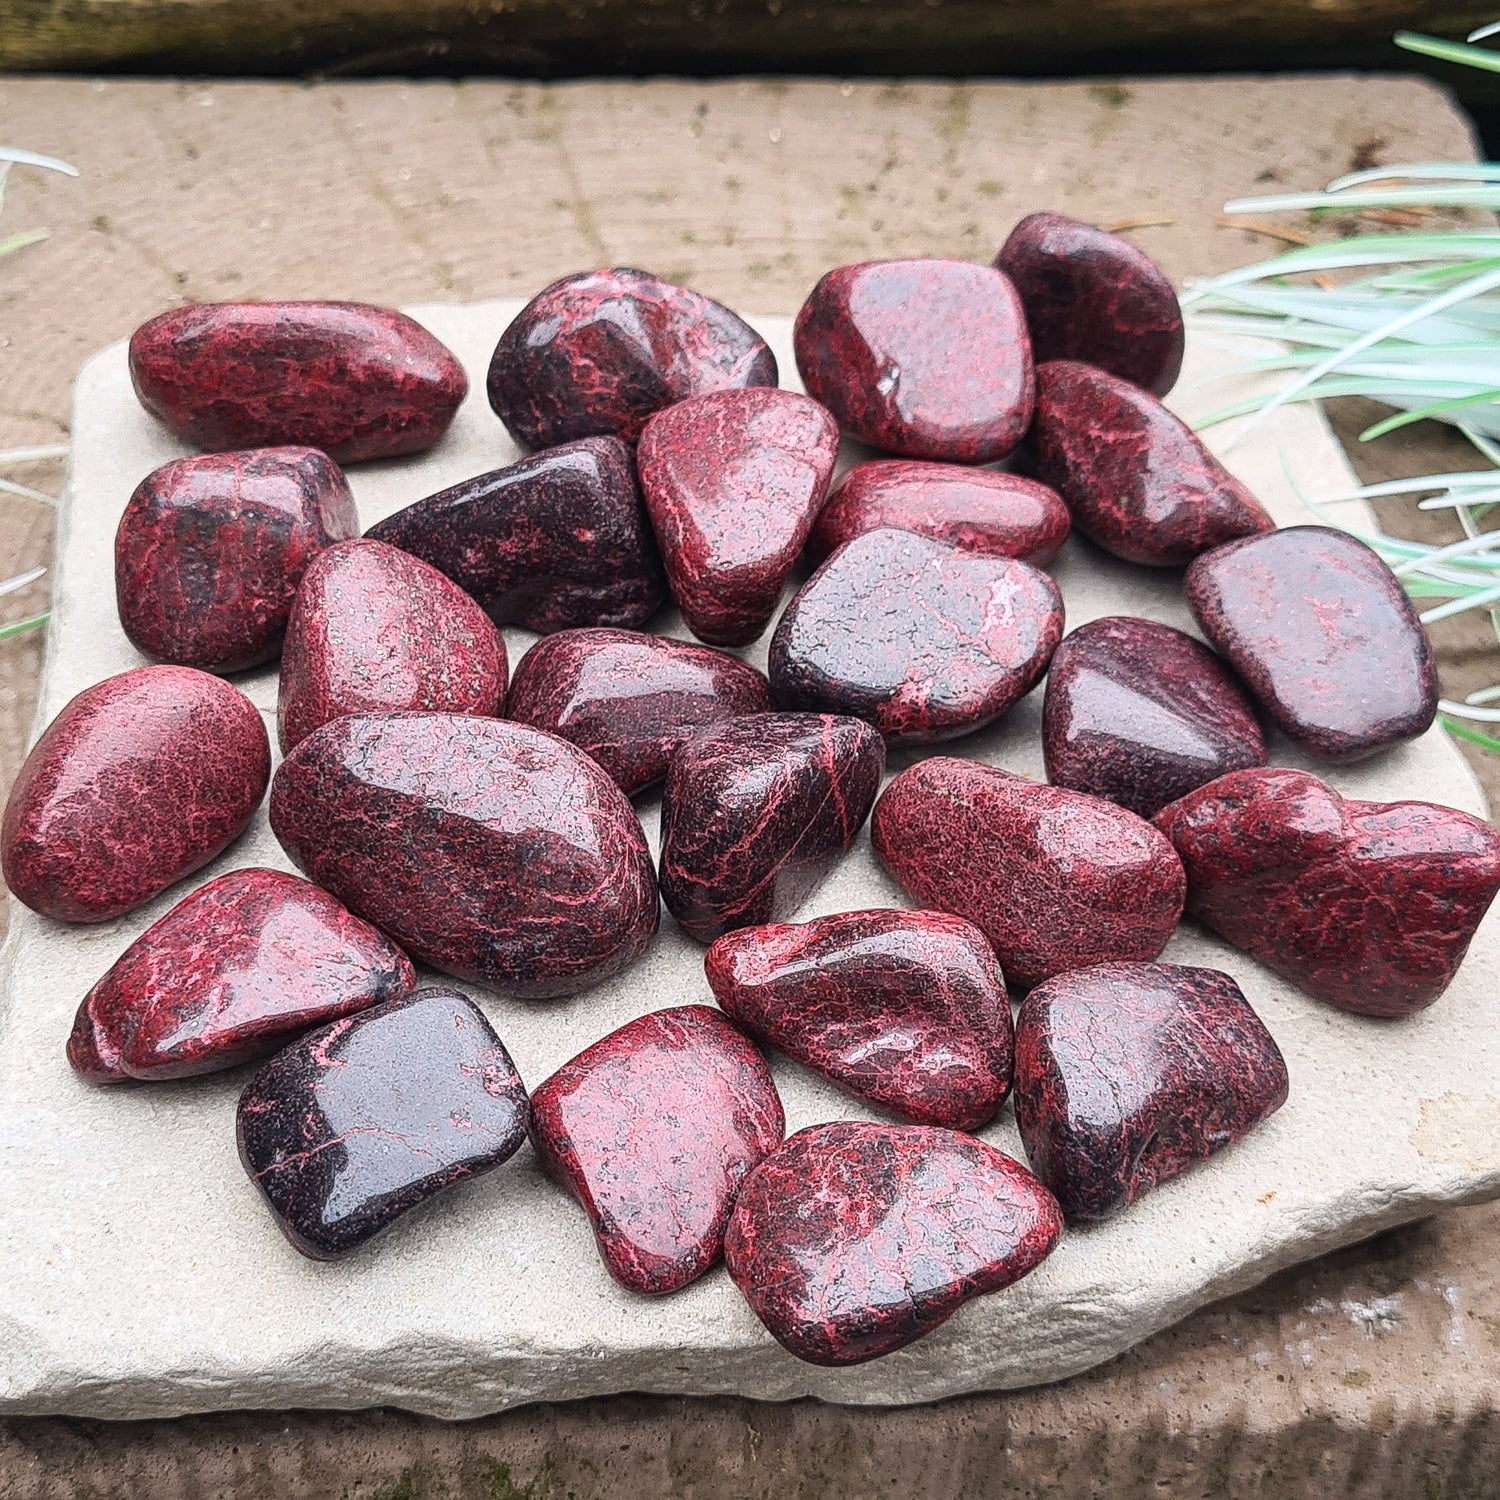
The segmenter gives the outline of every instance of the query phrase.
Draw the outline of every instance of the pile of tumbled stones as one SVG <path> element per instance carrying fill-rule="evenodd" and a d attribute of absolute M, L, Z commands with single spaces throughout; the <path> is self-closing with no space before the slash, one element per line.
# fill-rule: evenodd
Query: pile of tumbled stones
<path fill-rule="evenodd" d="M 841 266 L 818 282 L 795 322 L 803 395 L 780 389 L 772 350 L 730 309 L 634 269 L 569 276 L 542 291 L 502 334 L 488 373 L 490 405 L 531 457 L 414 502 L 363 535 L 341 465 L 419 452 L 441 439 L 468 386 L 456 357 L 403 314 L 349 303 L 203 304 L 162 313 L 130 341 L 130 371 L 144 407 L 201 454 L 148 474 L 126 505 L 116 540 L 119 618 L 148 665 L 92 686 L 61 711 L 29 756 L 4 815 L 4 877 L 22 902 L 60 922 L 105 922 L 147 902 L 233 844 L 270 786 L 270 827 L 305 878 L 240 868 L 197 888 L 130 945 L 82 1002 L 66 1053 L 88 1081 L 171 1080 L 267 1057 L 238 1103 L 241 1159 L 291 1243 L 317 1259 L 346 1255 L 416 1204 L 532 1144 L 548 1173 L 587 1210 L 608 1272 L 639 1294 L 681 1289 L 719 1260 L 774 1336 L 804 1360 L 845 1365 L 895 1350 L 1043 1261 L 1069 1222 L 1099 1220 L 1242 1136 L 1284 1102 L 1289 1078 L 1275 1042 L 1228 973 L 1156 962 L 1184 912 L 1317 1000 L 1371 1017 L 1403 1017 L 1439 998 L 1500 885 L 1500 839 L 1485 822 L 1435 804 L 1349 802 L 1309 772 L 1268 767 L 1263 718 L 1310 755 L 1346 762 L 1422 734 L 1437 707 L 1430 648 L 1396 579 L 1359 540 L 1315 525 L 1282 529 L 1161 402 L 1181 366 L 1184 325 L 1170 283 L 1136 248 L 1095 228 L 1046 213 L 1020 223 L 992 267 L 933 258 Z M 707 1003 L 657 1010 L 603 1037 L 528 1093 L 488 1018 L 457 989 L 418 986 L 412 959 L 517 1001 L 576 995 L 641 959 L 658 930 L 660 901 L 706 949 Z M 1073 528 L 1131 564 L 1177 570 L 1207 644 L 1146 618 L 1101 618 L 1067 634 L 1049 564 Z M 1049 785 L 947 754 L 918 759 L 880 791 L 887 748 L 956 739 L 1003 715 L 1049 671 L 1042 722 Z M 870 818 L 874 853 L 921 909 L 860 911 L 790 922 Z M 766 1043 L 903 1123 L 844 1121 L 786 1134 Z M 225 677 L 280 655 L 279 768 L 257 709 Z M 802 555 L 817 565 L 774 626 L 767 677 L 726 651 L 762 636 Z M 1012 1094 L 1030 1171 L 975 1136 Z M 629 796 L 664 779 L 658 870 Z M 702 646 L 643 632 L 670 596 Z M 890 456 L 856 464 L 831 493 L 841 432 Z M 503 623 L 541 633 L 509 682 Z"/>

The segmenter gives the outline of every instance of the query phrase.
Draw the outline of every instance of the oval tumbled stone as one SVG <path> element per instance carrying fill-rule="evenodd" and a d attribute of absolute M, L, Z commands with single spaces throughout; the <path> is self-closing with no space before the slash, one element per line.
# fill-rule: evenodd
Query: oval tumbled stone
<path fill-rule="evenodd" d="M 300 742 L 277 770 L 270 803 L 271 828 L 299 868 L 421 960 L 460 977 L 487 982 L 510 997 L 534 999 L 573 994 L 621 971 L 644 952 L 659 924 L 656 884 L 644 836 L 630 803 L 600 767 L 570 744 L 526 726 L 460 714 L 404 713 L 337 718 Z"/>

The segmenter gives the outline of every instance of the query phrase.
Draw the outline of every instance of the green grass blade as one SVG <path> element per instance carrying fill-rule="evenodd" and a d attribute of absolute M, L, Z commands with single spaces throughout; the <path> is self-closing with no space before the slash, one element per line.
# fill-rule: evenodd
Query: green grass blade
<path fill-rule="evenodd" d="M 1500 73 L 1500 53 L 1463 43 L 1459 43 L 1407 31 L 1398 31 L 1393 38 L 1395 45 L 1405 50 L 1438 60 Z"/>
<path fill-rule="evenodd" d="M 1457 408 L 1491 402 L 1500 402 L 1500 389 L 1493 388 L 1461 397 L 1457 397 L 1424 407 L 1396 414 L 1372 425 L 1359 434 L 1359 440 L 1366 443 L 1402 427 Z"/>
<path fill-rule="evenodd" d="M 4 256 L 29 246 L 46 240 L 50 235 L 44 228 L 19 233 L 0 241 L 0 256 Z"/>
<path fill-rule="evenodd" d="M 45 625 L 50 618 L 50 611 L 0 627 L 0 641 L 4 641 L 39 628 Z"/>
<path fill-rule="evenodd" d="M 1500 753 L 1500 740 L 1468 725 L 1450 715 L 1442 714 L 1439 719 L 1444 728 L 1451 734 L 1460 739 L 1468 741 L 1492 752 Z"/>

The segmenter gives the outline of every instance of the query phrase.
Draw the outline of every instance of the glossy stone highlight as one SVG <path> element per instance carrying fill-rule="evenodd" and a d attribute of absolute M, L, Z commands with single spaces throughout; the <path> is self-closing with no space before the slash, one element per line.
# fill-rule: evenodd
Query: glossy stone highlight
<path fill-rule="evenodd" d="M 1125 238 L 1060 214 L 1044 212 L 1027 216 L 1016 225 L 994 263 L 1011 278 L 1021 299 L 1037 363 L 1070 359 L 1093 365 L 1162 397 L 1173 387 L 1182 366 L 1185 338 L 1181 308 L 1170 281 L 1147 255 Z"/>
<path fill-rule="evenodd" d="M 1056 1201 L 1029 1171 L 997 1150 L 969 1136 L 938 1128 L 839 1122 L 800 1130 L 747 1177 L 730 1222 L 725 1247 L 729 1272 L 758 1318 L 791 1353 L 813 1364 L 853 1365 L 891 1352 L 929 1333 L 975 1297 L 1005 1288 L 1034 1270 L 1057 1244 L 1064 1222 Z"/>
<path fill-rule="evenodd" d="M 993 268 L 955 260 L 918 259 L 882 261 L 843 266 L 824 275 L 798 313 L 794 330 L 795 357 L 807 392 L 829 409 L 846 432 L 873 447 L 911 458 L 983 463 L 1005 456 L 1020 442 L 1030 424 L 1033 406 L 1032 354 L 1020 300 L 1007 276 Z"/>
<path fill-rule="evenodd" d="M 130 669 L 85 690 L 65 706 L 33 746 L 12 788 L 0 832 L 0 868 L 16 899 L 45 916 L 72 922 L 102 922 L 132 910 L 213 859 L 241 833 L 261 801 L 270 775 L 269 740 L 259 713 L 240 690 L 207 673 L 174 665 Z"/>
<path fill-rule="evenodd" d="M 857 719 L 828 715 L 774 713 L 745 716 L 699 732 L 681 748 L 668 773 L 662 803 L 661 890 L 667 909 L 689 933 L 705 943 L 731 929 L 789 918 L 849 850 L 875 799 L 885 761 L 884 744 L 873 728 Z"/>
<path fill-rule="evenodd" d="M 533 449 L 600 434 L 635 442 L 649 416 L 664 407 L 713 390 L 777 385 L 778 373 L 774 356 L 760 336 L 728 308 L 700 294 L 643 271 L 621 268 L 567 276 L 546 288 L 519 313 L 500 338 L 488 372 L 489 403 L 518 442 Z"/>
<path fill-rule="evenodd" d="M 1035 476 L 1058 492 L 1069 507 L 1076 527 L 1104 548 L 1127 561 L 1156 566 L 1182 566 L 1204 551 L 1236 538 L 1272 531 L 1275 523 L 1251 493 L 1220 464 L 1191 430 L 1156 398 L 1130 382 L 1083 363 L 1061 359 L 1038 367 L 1036 414 L 1030 437 Z"/>
<path fill-rule="evenodd" d="M 1104 798 L 1149 819 L 1165 804 L 1230 771 L 1266 763 L 1264 737 L 1251 703 L 1225 664 L 1197 640 L 1164 624 L 1134 617 L 1112 616 L 1086 623 L 1065 637 L 1051 660 L 1043 716 L 1043 739 L 1048 779 L 1055 784 Z"/>
<path fill-rule="evenodd" d="M 144 654 L 177 664 L 224 672 L 240 671 L 273 659 L 279 653 L 295 593 L 307 566 L 322 549 L 359 533 L 355 502 L 340 468 L 324 454 L 312 448 L 284 447 L 205 455 L 171 461 L 152 472 L 135 490 L 123 513 L 115 539 L 115 570 L 118 611 L 127 637 Z"/>
<path fill-rule="evenodd" d="M 1287 736 L 1319 756 L 1339 760 L 1353 760 L 1425 732 L 1436 716 L 1439 686 L 1431 648 L 1411 602 L 1387 565 L 1364 542 L 1331 528 L 1306 525 L 1220 547 L 1189 569 L 1183 581 L 1187 601 L 1209 641 L 1229 660 L 1264 709 Z"/>
<path fill-rule="evenodd" d="M 1164 948 L 1183 910 L 1186 877 L 1170 844 L 1153 826 L 1122 808 L 1090 796 L 1037 783 L 993 767 L 947 757 L 932 757 L 900 773 L 883 792 L 872 817 L 872 841 L 877 857 L 916 902 L 967 918 L 986 934 L 1010 982 L 1027 988 L 1063 971 L 1106 962 L 1154 959 Z"/>
<path fill-rule="evenodd" d="M 1378 803 L 1346 799 L 1306 772 L 1269 767 L 1231 773 L 1163 809 L 1154 820 L 1173 842 L 1188 873 L 1187 911 L 1199 921 L 1309 994 L 1345 1010 L 1382 1018 L 1408 1015 L 1433 1003 L 1450 984 L 1486 911 L 1500 888 L 1500 835 L 1490 824 L 1450 808 L 1418 801 Z"/>
<path fill-rule="evenodd" d="M 597 437 L 549 449 L 508 467 L 483 474 L 417 502 L 369 529 L 366 536 L 394 545 L 432 565 L 476 599 L 496 623 L 518 625 L 542 633 L 583 626 L 637 626 L 648 620 L 666 598 L 666 581 L 637 483 L 631 451 L 615 438 Z"/>
<path fill-rule="evenodd" d="M 1013 1031 L 1010 1004 L 995 955 L 978 929 L 962 919 L 932 911 L 870 910 L 825 917 L 806 923 L 747 927 L 715 939 L 704 960 L 708 981 L 721 1007 L 746 1030 L 857 1095 L 918 1123 L 974 1130 L 993 1118 L 1010 1091 Z"/>
<path fill-rule="evenodd" d="M 1063 601 L 1049 576 L 1021 561 L 958 550 L 914 533 L 886 528 L 857 536 L 824 563 L 785 609 L 770 645 L 769 674 L 773 698 L 780 708 L 846 713 L 869 720 L 893 744 L 941 741 L 972 732 L 995 720 L 1039 681 L 1063 633 Z"/>
<path fill-rule="evenodd" d="M 144 323 L 130 339 L 128 366 L 141 405 L 185 442 L 212 451 L 294 444 L 317 448 L 341 463 L 419 453 L 431 447 L 446 431 L 467 392 L 467 376 L 457 359 L 434 335 L 401 312 L 359 303 L 310 301 L 195 304 L 171 309 Z"/>
<path fill-rule="evenodd" d="M 783 1140 L 783 1108 L 765 1060 L 745 1036 L 709 1006 L 693 1005 L 654 1012 L 625 1025 L 588 1048 L 539 1086 L 533 1098 L 533 1142 L 546 1171 L 580 1203 L 589 1216 L 606 1269 L 624 1288 L 655 1295 L 677 1290 L 698 1278 L 719 1259 L 731 1209 L 745 1175 Z"/>
<path fill-rule="evenodd" d="M 278 768 L 269 805 L 272 830 L 299 868 L 419 959 L 460 977 L 485 981 L 510 998 L 536 999 L 573 994 L 620 972 L 644 952 L 658 926 L 656 883 L 642 831 L 630 803 L 600 767 L 568 743 L 525 726 L 492 719 L 437 713 L 399 713 L 337 718 L 302 741 Z"/>
<path fill-rule="evenodd" d="M 653 416 L 641 436 L 638 455 L 641 484 L 674 595 L 688 627 L 701 639 L 719 645 L 745 645 L 764 632 L 828 490 L 838 453 L 838 430 L 830 414 L 816 402 L 793 392 L 759 388 L 716 392 L 683 402 Z"/>
<path fill-rule="evenodd" d="M 524 1141 L 529 1117 L 527 1092 L 505 1048 L 477 1006 L 453 989 L 427 988 L 331 1023 L 291 1044 L 257 1071 L 241 1096 L 236 1119 L 240 1158 L 291 1244 L 308 1257 L 328 1261 L 351 1253 L 410 1210 L 449 1187 L 504 1163 Z"/>
<path fill-rule="evenodd" d="M 276 870 L 250 867 L 221 876 L 193 892 L 141 935 L 88 993 L 79 1009 L 66 1054 L 75 1071 L 94 1082 L 171 1079 L 221 1070 L 270 1053 L 291 1036 L 412 991 L 416 981 L 410 960 L 386 938 L 310 882 Z"/>
<path fill-rule="evenodd" d="M 496 716 L 503 708 L 508 666 L 504 639 L 476 602 L 436 569 L 394 546 L 367 539 L 342 543 L 325 551 L 308 570 L 293 607 L 281 664 L 278 715 L 281 748 L 286 752 L 331 718 L 382 711 L 429 710 Z"/>
<path fill-rule="evenodd" d="M 764 675 L 734 656 L 687 642 L 625 630 L 596 629 L 559 632 L 537 643 L 519 663 L 509 698 L 508 717 L 562 737 L 596 760 L 628 795 L 662 779 L 681 745 L 698 730 L 721 721 L 770 709 L 769 689 Z"/>
<path fill-rule="evenodd" d="M 1239 1140 L 1284 1103 L 1288 1092 L 1288 1071 L 1276 1043 L 1231 976 L 1216 970 L 1165 964 L 1112 964 L 1062 973 L 1030 992 L 1021 1006 L 1016 1031 L 1016 1118 L 1031 1167 L 1056 1197 L 1069 1221 L 1104 1219 L 1120 1211 L 1161 1184 Z"/>

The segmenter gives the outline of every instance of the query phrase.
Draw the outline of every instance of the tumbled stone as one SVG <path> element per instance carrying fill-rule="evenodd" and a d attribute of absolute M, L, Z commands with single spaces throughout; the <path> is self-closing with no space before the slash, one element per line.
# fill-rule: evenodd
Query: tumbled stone
<path fill-rule="evenodd" d="M 794 328 L 795 359 L 808 393 L 828 407 L 844 430 L 868 445 L 907 457 L 981 464 L 1005 456 L 1019 444 L 1031 421 L 1034 394 L 1032 355 L 1021 302 L 1007 276 L 994 268 L 953 260 L 912 258 L 842 266 L 824 275 L 799 311 Z"/>
<path fill-rule="evenodd" d="M 1199 554 L 1235 538 L 1271 531 L 1275 524 L 1254 496 L 1214 458 L 1196 435 L 1155 397 L 1128 381 L 1077 361 L 1061 360 L 1038 366 L 1036 416 L 1030 436 L 1035 477 L 1057 490 L 1070 509 L 1075 527 L 1112 553 L 1128 561 L 1155 566 L 1182 566 Z"/>
<path fill-rule="evenodd" d="M 414 712 L 337 718 L 301 741 L 277 770 L 270 802 L 271 829 L 299 868 L 417 958 L 460 977 L 487 982 L 507 997 L 535 999 L 573 994 L 618 973 L 642 954 L 658 928 L 659 912 L 655 879 L 642 830 L 628 799 L 594 762 L 566 742 L 526 726 L 473 716 Z"/>
<path fill-rule="evenodd" d="M 544 451 L 509 467 L 483 474 L 419 501 L 368 529 L 367 536 L 396 546 L 428 562 L 476 599 L 497 624 L 516 624 L 541 633 L 583 626 L 637 626 L 649 619 L 666 598 L 666 581 L 638 486 L 631 451 L 615 438 L 595 437 Z"/>
<path fill-rule="evenodd" d="M 1055 492 L 1034 480 L 1003 471 L 910 460 L 873 460 L 854 466 L 837 486 L 819 514 L 808 539 L 807 556 L 819 563 L 839 546 L 867 532 L 886 526 L 919 533 L 962 550 L 1022 560 L 1040 567 L 1054 560 L 1072 526 L 1067 508 Z"/>
<path fill-rule="evenodd" d="M 278 704 L 279 739 L 284 753 L 332 718 L 383 711 L 428 710 L 495 716 L 503 709 L 508 666 L 505 641 L 476 601 L 434 568 L 406 552 L 378 541 L 366 539 L 341 543 L 324 551 L 309 568 L 294 603 L 282 658 Z"/>
<path fill-rule="evenodd" d="M 552 284 L 525 306 L 503 333 L 488 369 L 489 403 L 517 441 L 531 448 L 608 434 L 634 443 L 649 416 L 662 408 L 708 391 L 778 384 L 776 357 L 761 337 L 730 309 L 696 292 L 643 271 L 621 268 L 572 275 Z"/>
<path fill-rule="evenodd" d="M 1181 369 L 1185 339 L 1182 311 L 1172 285 L 1153 260 L 1127 239 L 1060 214 L 1045 212 L 1030 215 L 1018 222 L 994 263 L 1011 278 L 1022 301 L 1036 361 L 1077 360 L 1100 368 L 1162 397 L 1171 390 Z"/>
<path fill-rule="evenodd" d="M 831 415 L 815 401 L 793 392 L 756 388 L 712 393 L 680 403 L 652 417 L 641 436 L 638 457 L 641 485 L 675 599 L 689 628 L 702 640 L 721 645 L 743 645 L 757 638 L 767 626 L 828 489 L 837 457 L 839 436 Z"/>
<path fill-rule="evenodd" d="M 1265 767 L 1232 773 L 1163 808 L 1154 821 L 1174 843 L 1188 874 L 1187 911 L 1197 920 L 1308 993 L 1339 1008 L 1369 1016 L 1402 1017 L 1432 1004 L 1452 982 L 1477 928 L 1500 888 L 1500 835 L 1491 825 L 1458 810 L 1418 801 L 1382 803 L 1346 799 L 1308 772 Z"/>
<path fill-rule="evenodd" d="M 1289 738 L 1328 759 L 1352 760 L 1425 732 L 1435 720 L 1439 684 L 1430 645 L 1413 606 L 1391 570 L 1372 549 L 1347 533 L 1319 526 L 1301 526 L 1225 545 L 1190 567 L 1183 581 L 1186 598 L 1207 639 L 1230 661 L 1262 707 Z"/>
<path fill-rule="evenodd" d="M 978 929 L 960 918 L 933 911 L 870 910 L 824 917 L 805 923 L 746 927 L 715 939 L 705 958 L 706 977 L 721 1007 L 746 1030 L 853 1093 L 918 1123 L 974 1130 L 995 1116 L 1011 1088 L 1013 1030 L 1010 1003 L 995 955 Z"/>
<path fill-rule="evenodd" d="M 687 642 L 635 632 L 602 628 L 559 632 L 535 644 L 518 666 L 509 697 L 507 717 L 561 736 L 595 759 L 628 795 L 664 778 L 678 749 L 695 731 L 724 720 L 770 709 L 769 689 L 764 675 L 734 656 Z"/>
<path fill-rule="evenodd" d="M 530 1114 L 525 1088 L 505 1048 L 478 1007 L 456 990 L 429 987 L 333 1022 L 289 1045 L 258 1070 L 241 1095 L 236 1117 L 240 1158 L 293 1247 L 312 1258 L 326 1261 L 350 1254 L 407 1212 L 445 1189 L 500 1165 L 516 1152 L 525 1138 Z"/>
<path fill-rule="evenodd" d="M 1225 664 L 1201 643 L 1172 627 L 1141 618 L 1114 616 L 1090 621 L 1064 638 L 1051 659 L 1043 713 L 1043 740 L 1048 779 L 1055 784 L 1101 797 L 1148 818 L 1167 803 L 1229 771 L 1266 764 L 1265 739 L 1251 703 Z"/>
<path fill-rule="evenodd" d="M 661 887 L 664 904 L 685 930 L 705 943 L 731 929 L 789 918 L 849 850 L 875 799 L 885 762 L 884 743 L 870 726 L 857 719 L 828 715 L 774 713 L 745 716 L 701 731 L 681 747 L 667 775 L 661 813 Z"/>
<path fill-rule="evenodd" d="M 707 1006 L 690 1004 L 644 1015 L 604 1037 L 553 1074 L 534 1092 L 532 1138 L 543 1167 L 587 1211 L 606 1270 L 617 1282 L 635 1293 L 658 1294 L 679 1290 L 700 1276 L 719 1259 L 731 1209 L 745 1175 L 784 1139 L 784 1113 L 770 1070 L 756 1047 L 718 1012 Z"/>
<path fill-rule="evenodd" d="M 910 532 L 885 528 L 860 535 L 827 560 L 787 606 L 772 638 L 768 667 L 773 699 L 780 708 L 846 713 L 869 720 L 892 745 L 940 741 L 971 733 L 996 719 L 1039 682 L 1063 633 L 1064 610 L 1060 592 L 1050 577 L 1023 561 L 959 550 Z"/>
<path fill-rule="evenodd" d="M 872 818 L 872 841 L 877 858 L 918 903 L 964 916 L 986 934 L 1010 982 L 1027 988 L 1063 971 L 1106 962 L 1151 960 L 1163 950 L 1182 912 L 1186 885 L 1182 866 L 1169 843 L 1152 824 L 1109 802 L 1070 790 L 1039 784 L 997 768 L 948 757 L 931 757 L 901 772 L 882 793 Z"/>
<path fill-rule="evenodd" d="M 270 742 L 259 712 L 242 692 L 221 679 L 196 669 L 164 665 L 132 669 L 83 690 L 60 711 L 30 751 L 11 790 L 0 832 L 0 859 L 6 884 L 19 901 L 45 916 L 72 922 L 101 922 L 131 911 L 214 858 L 239 836 L 259 805 L 270 775 Z"/>
<path fill-rule="evenodd" d="M 205 455 L 171 461 L 152 472 L 135 490 L 123 513 L 115 539 L 115 571 L 118 612 L 127 637 L 143 653 L 172 663 L 221 672 L 241 671 L 273 659 L 279 653 L 296 589 L 312 558 L 332 543 L 359 535 L 355 502 L 340 468 L 323 453 L 307 447 L 284 447 Z"/>
<path fill-rule="evenodd" d="M 1069 1221 L 1106 1219 L 1150 1191 L 1240 1139 L 1286 1102 L 1289 1078 L 1281 1052 L 1233 978 L 1217 970 L 1166 964 L 1109 964 L 1060 974 L 1030 992 L 1021 1006 L 1016 1027 L 1015 1116 L 1032 1170 L 1053 1193 Z"/>
<path fill-rule="evenodd" d="M 305 301 L 194 304 L 171 309 L 141 325 L 129 342 L 129 371 L 141 404 L 180 438 L 197 447 L 213 451 L 292 444 L 316 447 L 340 463 L 421 453 L 442 438 L 467 392 L 467 377 L 459 361 L 433 334 L 399 311 L 357 303 Z"/>
<path fill-rule="evenodd" d="M 1012 1285 L 1037 1267 L 1059 1241 L 1064 1219 L 1054 1199 L 1029 1171 L 993 1147 L 964 1134 L 933 1127 L 844 1122 L 812 1126 L 793 1135 L 747 1177 L 731 1218 L 724 1247 L 730 1274 L 756 1315 L 779 1342 L 798 1358 L 823 1366 L 852 1365 L 887 1354 L 931 1332 L 971 1299 Z"/>
<path fill-rule="evenodd" d="M 312 883 L 273 869 L 249 868 L 222 875 L 186 897 L 138 938 L 89 992 L 80 1006 L 66 1052 L 73 1068 L 94 1083 L 180 1078 L 225 1069 L 274 1051 L 291 1036 L 410 992 L 416 981 L 410 960 L 389 940 Z"/>

